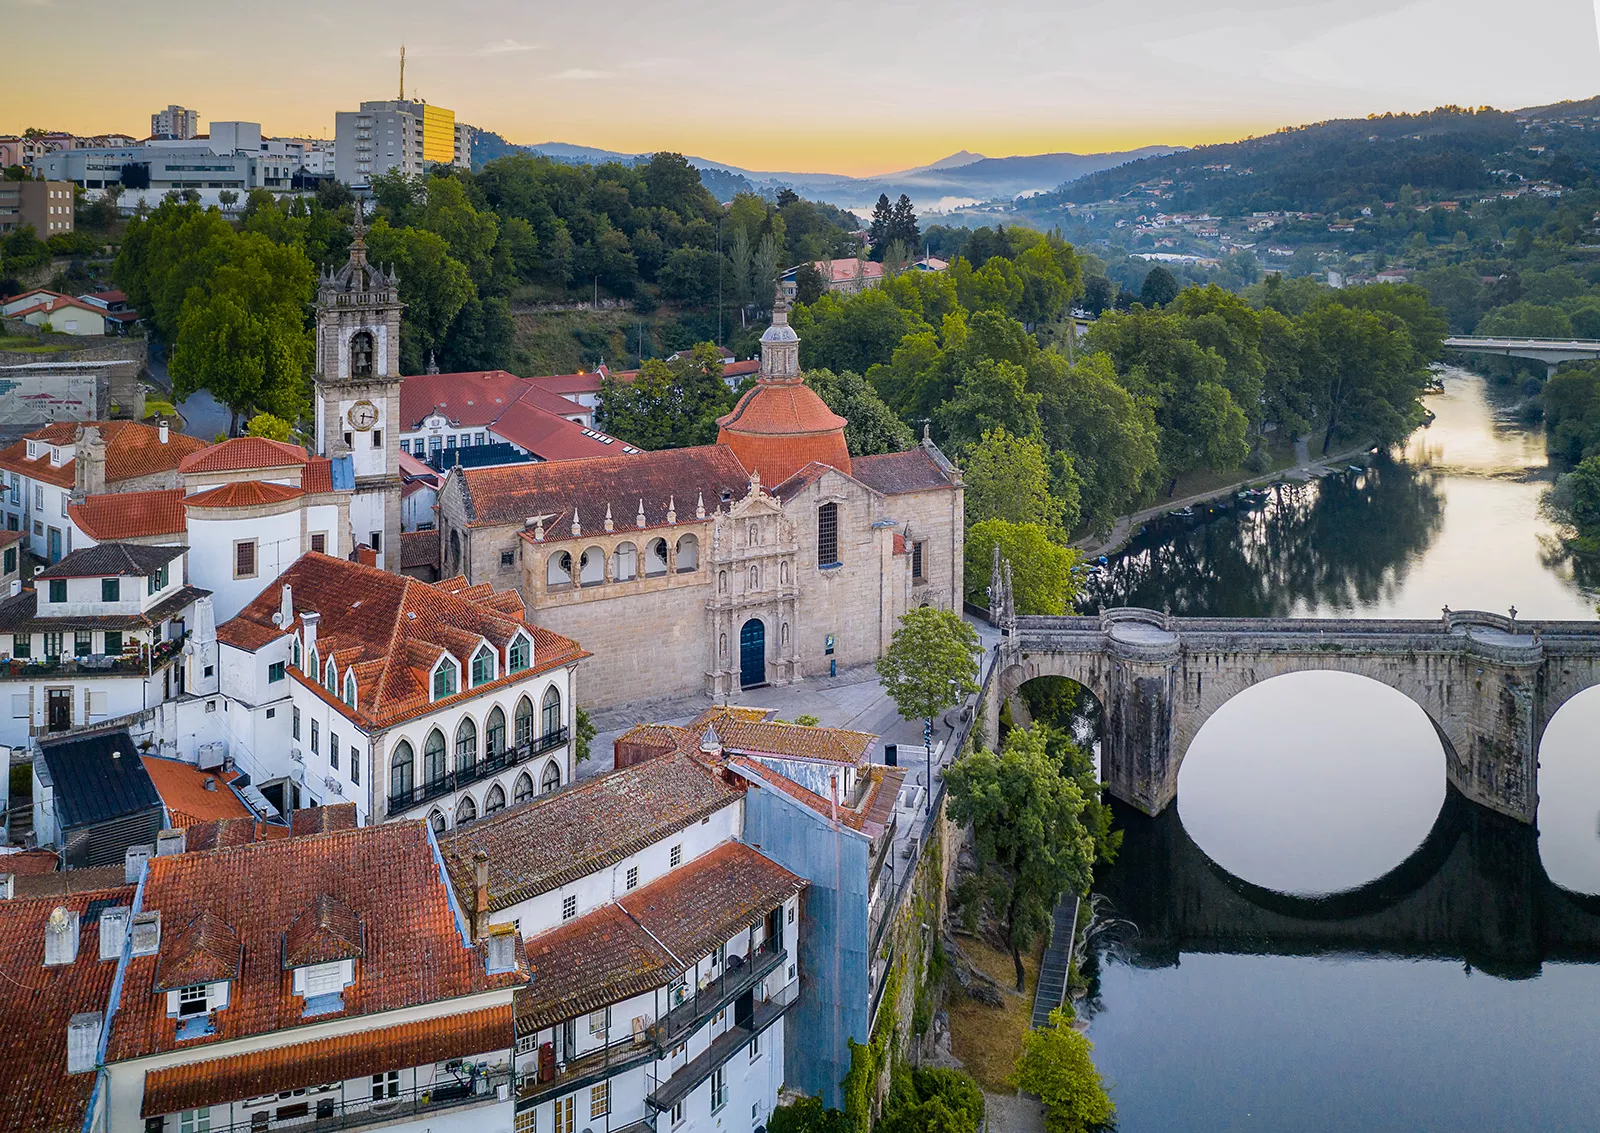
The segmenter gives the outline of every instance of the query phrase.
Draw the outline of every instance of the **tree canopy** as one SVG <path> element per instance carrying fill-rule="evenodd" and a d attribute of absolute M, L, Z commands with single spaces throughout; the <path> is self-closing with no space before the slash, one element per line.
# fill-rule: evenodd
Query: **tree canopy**
<path fill-rule="evenodd" d="M 904 614 L 888 648 L 875 665 L 883 686 L 903 717 L 910 719 L 930 719 L 976 692 L 978 665 L 974 655 L 982 649 L 976 631 L 954 611 L 921 606 Z"/>

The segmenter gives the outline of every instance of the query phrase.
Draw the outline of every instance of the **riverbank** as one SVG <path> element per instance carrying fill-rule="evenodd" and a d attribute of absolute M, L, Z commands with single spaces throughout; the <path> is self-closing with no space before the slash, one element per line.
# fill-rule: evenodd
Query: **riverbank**
<path fill-rule="evenodd" d="M 1118 518 L 1110 534 L 1102 541 L 1094 534 L 1069 544 L 1083 553 L 1086 559 L 1091 560 L 1116 553 L 1137 535 L 1146 522 L 1182 508 L 1207 503 L 1253 487 L 1265 487 L 1284 480 L 1303 480 L 1331 472 L 1360 458 L 1364 463 L 1371 446 L 1370 442 L 1345 451 L 1311 460 L 1305 442 L 1298 442 L 1296 448 L 1297 461 L 1293 464 L 1190 495 L 1165 501 L 1161 504 Z"/>

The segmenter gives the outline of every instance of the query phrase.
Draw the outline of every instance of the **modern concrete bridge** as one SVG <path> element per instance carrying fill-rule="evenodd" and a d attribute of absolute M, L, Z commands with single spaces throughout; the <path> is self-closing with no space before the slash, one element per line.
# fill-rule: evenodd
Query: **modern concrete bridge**
<path fill-rule="evenodd" d="M 1562 340 L 1463 335 L 1446 338 L 1444 347 L 1467 352 L 1483 353 L 1542 361 L 1547 365 L 1548 373 L 1553 376 L 1559 363 L 1567 361 L 1600 359 L 1600 340 Z"/>
<path fill-rule="evenodd" d="M 1284 955 L 1351 953 L 1466 960 L 1477 968 L 1508 979 L 1535 976 L 1545 961 L 1591 962 L 1600 957 L 1600 897 L 1573 893 L 1551 883 L 1541 863 L 1536 829 L 1474 806 L 1451 790 L 1428 836 L 1407 859 L 1368 884 L 1327 896 L 1297 896 L 1266 889 L 1232 875 L 1208 858 L 1183 828 L 1175 809 L 1154 818 L 1123 812 L 1116 819 L 1125 834 L 1116 869 L 1097 882 L 1097 891 L 1111 902 L 1110 917 L 1131 920 L 1139 932 L 1124 943 L 1137 963 L 1153 967 L 1176 964 L 1183 953 L 1238 953 Z"/>
<path fill-rule="evenodd" d="M 1403 692 L 1426 712 L 1444 744 L 1448 781 L 1470 800 L 1529 824 L 1537 811 L 1537 751 L 1546 726 L 1559 708 L 1579 692 L 1600 683 L 1600 622 L 1542 622 L 1477 611 L 1445 612 L 1438 620 L 1181 618 L 1148 609 L 1120 608 L 1087 617 L 1019 617 L 1002 611 L 995 684 L 985 699 L 987 737 L 997 736 L 1000 705 L 1031 678 L 1066 676 L 1094 693 L 1103 709 L 1102 774 L 1112 795 L 1154 816 L 1175 798 L 1180 766 L 1196 734 L 1216 711 L 1245 688 L 1290 672 L 1339 671 L 1366 676 Z"/>

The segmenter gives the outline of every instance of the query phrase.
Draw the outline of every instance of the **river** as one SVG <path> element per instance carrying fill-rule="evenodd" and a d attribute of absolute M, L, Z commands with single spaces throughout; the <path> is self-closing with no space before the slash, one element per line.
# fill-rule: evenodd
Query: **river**
<path fill-rule="evenodd" d="M 1120 860 L 1097 879 L 1088 999 L 1080 1005 L 1125 1133 L 1186 1130 L 1593 1130 L 1600 1127 L 1600 759 L 1600 691 L 1590 690 L 1557 713 L 1540 748 L 1540 808 L 1536 831 L 1477 808 L 1446 788 L 1441 744 L 1423 712 L 1395 690 L 1349 674 L 1311 673 L 1276 678 L 1242 693 L 1208 721 L 1184 759 L 1175 806 L 1154 821 L 1119 807 L 1126 838 Z M 1281 489 L 1262 507 L 1151 527 L 1112 562 L 1085 605 L 1167 606 L 1180 615 L 1436 616 L 1445 605 L 1547 618 L 1594 618 L 1598 588 L 1562 552 L 1538 504 L 1551 479 L 1541 432 L 1498 404 L 1479 376 L 1451 370 L 1428 403 L 1437 419 L 1375 468 Z"/>

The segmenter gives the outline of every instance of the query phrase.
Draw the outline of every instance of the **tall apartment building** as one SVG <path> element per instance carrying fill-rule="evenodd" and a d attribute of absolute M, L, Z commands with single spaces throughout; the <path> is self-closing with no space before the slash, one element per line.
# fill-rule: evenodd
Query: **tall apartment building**
<path fill-rule="evenodd" d="M 429 166 L 440 163 L 464 166 L 470 165 L 471 127 L 456 122 L 454 111 L 417 100 L 388 100 L 362 103 L 358 111 L 336 113 L 335 174 L 339 181 L 353 185 L 368 185 L 372 176 L 397 168 L 408 174 L 422 174 Z"/>
<path fill-rule="evenodd" d="M 54 180 L 50 181 L 0 181 L 0 233 L 10 232 L 21 226 L 31 226 L 40 240 L 74 229 L 74 186 L 70 182 Z"/>
<path fill-rule="evenodd" d="M 197 111 L 174 104 L 151 115 L 151 136 L 155 138 L 168 138 L 182 140 L 194 138 L 199 132 Z"/>

